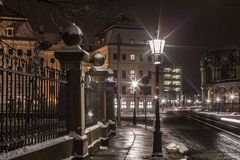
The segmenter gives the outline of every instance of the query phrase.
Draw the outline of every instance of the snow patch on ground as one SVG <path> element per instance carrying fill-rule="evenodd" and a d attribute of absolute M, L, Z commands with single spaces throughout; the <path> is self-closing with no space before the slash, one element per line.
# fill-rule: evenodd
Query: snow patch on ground
<path fill-rule="evenodd" d="M 28 146 L 27 146 L 17 149 L 16 150 L 1 154 L 0 156 L 0 160 L 5 160 L 12 159 L 17 157 L 22 156 L 29 153 L 49 147 L 57 144 L 60 143 L 64 142 L 64 141 L 72 139 L 72 137 L 68 136 L 63 136 L 65 137 L 61 137 L 53 139 L 40 143 Z"/>
<path fill-rule="evenodd" d="M 186 153 L 189 149 L 183 144 L 178 142 L 173 141 L 167 146 L 167 150 L 170 152 L 178 152 L 182 154 Z"/>

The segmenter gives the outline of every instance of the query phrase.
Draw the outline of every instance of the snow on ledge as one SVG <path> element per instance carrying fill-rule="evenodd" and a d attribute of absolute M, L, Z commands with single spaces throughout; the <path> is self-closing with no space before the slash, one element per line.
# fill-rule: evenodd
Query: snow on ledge
<path fill-rule="evenodd" d="M 82 140 L 87 138 L 87 135 L 80 136 L 79 134 L 73 131 L 69 131 L 71 132 L 67 135 L 71 137 L 72 137 L 76 140 Z"/>
<path fill-rule="evenodd" d="M 6 160 L 11 159 L 28 154 L 45 148 L 61 143 L 66 141 L 69 140 L 73 139 L 73 138 L 67 135 L 66 136 L 53 139 L 45 141 L 45 142 L 40 143 L 28 146 L 23 147 L 9 152 L 8 153 L 4 153 L 0 155 L 0 160 Z"/>

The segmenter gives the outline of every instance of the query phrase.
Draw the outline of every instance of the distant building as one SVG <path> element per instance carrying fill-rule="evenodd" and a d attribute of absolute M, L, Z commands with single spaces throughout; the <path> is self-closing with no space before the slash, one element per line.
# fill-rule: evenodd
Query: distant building
<path fill-rule="evenodd" d="M 98 40 L 95 44 L 93 48 L 94 48 L 106 57 L 104 67 L 113 69 L 115 79 L 120 78 L 120 83 L 121 97 L 121 105 L 122 111 L 132 111 L 134 107 L 134 100 L 133 95 L 134 91 L 131 85 L 131 80 L 139 80 L 139 86 L 137 90 L 137 111 L 144 111 L 144 101 L 145 97 L 143 94 L 143 90 L 142 83 L 141 79 L 145 76 L 149 77 L 148 91 L 149 95 L 146 95 L 146 106 L 148 111 L 154 111 L 154 107 L 153 103 L 155 92 L 155 66 L 152 61 L 152 57 L 148 41 L 150 38 L 143 28 L 136 23 L 122 15 L 117 18 L 100 32 L 98 34 Z M 160 88 L 161 98 L 167 98 L 172 105 L 179 103 L 183 100 L 181 99 L 182 91 L 182 70 L 180 66 L 176 66 L 165 60 L 159 69 L 160 75 Z M 120 52 L 118 52 L 118 46 L 119 44 Z M 115 106 L 117 106 L 117 102 L 116 100 Z M 119 67 L 117 65 L 119 62 Z"/>
<path fill-rule="evenodd" d="M 34 33 L 33 29 L 29 23 L 27 18 L 15 11 L 0 3 L 0 45 L 1 51 L 7 53 L 11 55 L 21 55 L 25 56 L 28 54 L 33 54 L 35 45 L 37 41 L 41 38 L 56 39 L 57 34 L 51 33 L 42 33 L 42 35 Z M 63 43 L 58 43 L 57 45 L 53 45 L 52 47 L 47 50 L 40 52 L 40 55 L 45 58 L 45 62 L 49 64 L 51 64 L 50 59 L 54 58 L 53 54 L 56 49 L 59 49 L 62 44 Z M 54 65 L 58 65 L 56 66 L 59 67 L 59 63 L 56 61 Z"/>
<path fill-rule="evenodd" d="M 211 103 L 212 109 L 216 109 L 216 98 L 219 97 L 220 99 L 220 104 L 225 106 L 221 110 L 226 111 L 235 108 L 234 110 L 239 110 L 239 106 L 240 75 L 240 49 L 227 49 L 225 50 L 221 50 L 207 51 L 205 55 L 201 58 L 201 80 L 202 98 L 205 103 L 208 98 Z M 231 95 L 235 95 L 232 97 L 231 99 Z M 233 101 L 233 107 L 231 103 L 232 103 Z"/>

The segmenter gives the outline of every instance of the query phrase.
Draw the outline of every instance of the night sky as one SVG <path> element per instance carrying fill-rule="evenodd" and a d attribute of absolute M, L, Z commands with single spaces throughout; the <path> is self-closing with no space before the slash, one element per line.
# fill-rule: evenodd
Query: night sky
<path fill-rule="evenodd" d="M 89 12 L 73 17 L 64 15 L 61 10 L 57 12 L 55 12 L 56 5 L 37 1 L 38 0 L 6 0 L 2 2 L 11 8 L 15 9 L 28 17 L 30 22 L 34 29 L 37 29 L 37 26 L 42 25 L 46 26 L 46 30 L 51 31 L 56 31 L 58 25 L 63 25 L 66 20 L 74 22 L 82 28 L 85 35 L 90 37 L 108 21 L 118 14 L 122 12 L 128 16 L 135 19 L 143 25 L 146 30 L 154 36 L 158 28 L 159 20 L 160 19 L 160 37 L 166 37 L 166 45 L 165 52 L 169 58 L 177 64 L 183 66 L 185 80 L 184 81 L 184 88 L 188 90 L 195 88 L 200 91 L 200 58 L 204 53 L 206 48 L 207 49 L 237 48 L 240 41 L 240 23 L 239 19 L 240 13 L 240 0 L 161 0 L 133 0 L 129 1 L 125 0 L 104 0 L 108 2 L 94 8 L 97 12 L 100 11 L 97 16 L 93 15 L 89 16 Z M 55 21 L 49 16 L 51 14 Z M 87 2 L 91 4 L 91 0 Z"/>

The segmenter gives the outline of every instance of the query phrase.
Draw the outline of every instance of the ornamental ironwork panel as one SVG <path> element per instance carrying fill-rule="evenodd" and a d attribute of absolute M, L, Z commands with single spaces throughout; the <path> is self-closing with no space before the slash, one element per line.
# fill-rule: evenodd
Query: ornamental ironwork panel
<path fill-rule="evenodd" d="M 66 71 L 63 69 L 57 69 L 53 63 L 57 63 L 52 59 L 47 63 L 47 59 L 39 56 L 37 53 L 33 54 L 29 52 L 25 54 L 22 52 L 13 52 L 5 53 L 1 49 L 0 56 L 0 136 L 0 153 L 6 152 L 28 145 L 34 144 L 58 137 L 66 133 L 66 120 L 65 115 L 66 99 L 65 101 L 66 93 Z"/>

